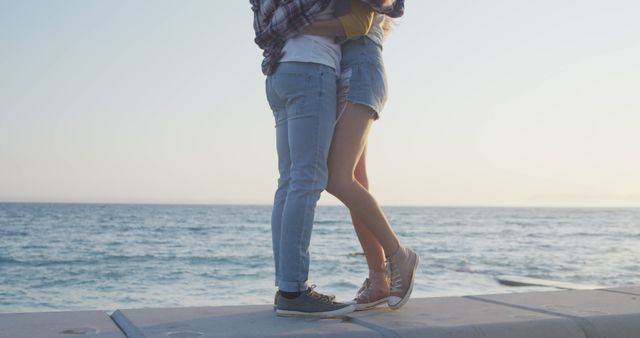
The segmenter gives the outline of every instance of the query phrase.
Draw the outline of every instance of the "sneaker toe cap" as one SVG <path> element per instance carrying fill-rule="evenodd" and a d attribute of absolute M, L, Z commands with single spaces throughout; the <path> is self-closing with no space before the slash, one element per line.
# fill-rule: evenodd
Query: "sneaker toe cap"
<path fill-rule="evenodd" d="M 402 298 L 397 296 L 390 296 L 388 300 L 388 304 L 391 306 L 394 306 L 398 304 L 402 301 Z"/>

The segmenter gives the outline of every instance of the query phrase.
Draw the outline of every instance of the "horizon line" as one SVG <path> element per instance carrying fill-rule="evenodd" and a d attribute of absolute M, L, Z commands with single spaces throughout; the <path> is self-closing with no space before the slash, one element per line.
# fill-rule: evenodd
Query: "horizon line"
<path fill-rule="evenodd" d="M 86 201 L 82 202 L 74 201 L 6 201 L 0 200 L 0 204 L 38 204 L 83 205 L 136 205 L 159 206 L 253 206 L 266 207 L 273 205 L 270 203 L 213 203 L 191 202 L 116 202 L 112 201 L 108 202 Z M 612 206 L 590 205 L 522 205 L 480 205 L 432 204 L 428 205 L 414 204 L 385 204 L 380 207 L 428 208 L 526 208 L 569 209 L 573 208 L 578 209 L 639 209 L 640 206 Z M 318 204 L 318 207 L 347 207 L 343 204 Z"/>

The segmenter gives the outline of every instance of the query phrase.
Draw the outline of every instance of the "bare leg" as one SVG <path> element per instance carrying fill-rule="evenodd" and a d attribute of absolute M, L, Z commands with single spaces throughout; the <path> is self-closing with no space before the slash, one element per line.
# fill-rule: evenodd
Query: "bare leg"
<path fill-rule="evenodd" d="M 383 247 L 371 232 L 367 228 L 365 224 L 354 213 L 350 211 L 354 228 L 362 248 L 364 252 L 369 269 L 369 274 L 370 278 L 378 276 L 385 271 L 384 267 L 385 255 Z M 369 190 L 368 178 L 366 168 L 366 154 L 367 148 L 366 144 L 363 152 L 356 166 L 354 174 L 355 178 L 365 189 Z"/>
<path fill-rule="evenodd" d="M 399 247 L 399 242 L 384 214 L 378 204 L 365 187 L 355 179 L 354 174 L 357 163 L 363 153 L 372 121 L 371 109 L 365 106 L 347 103 L 346 111 L 338 121 L 333 138 L 328 162 L 329 170 L 329 179 L 327 191 L 338 198 L 349 208 L 351 213 L 356 216 L 357 220 L 366 227 L 382 246 L 384 253 L 388 256 L 394 254 Z"/>
<path fill-rule="evenodd" d="M 398 309 L 408 302 L 412 290 L 416 270 L 419 264 L 419 257 L 414 251 L 401 245 L 380 207 L 365 187 L 356 180 L 354 175 L 357 164 L 362 156 L 366 147 L 368 134 L 372 121 L 371 109 L 365 106 L 347 103 L 346 111 L 338 121 L 334 134 L 328 161 L 329 173 L 328 191 L 342 201 L 348 208 L 359 224 L 363 225 L 382 246 L 384 254 L 388 259 L 390 275 L 389 296 L 387 301 L 390 308 Z M 381 298 L 367 296 L 364 291 L 358 295 L 357 303 L 361 305 L 360 296 L 365 299 L 364 307 L 369 305 L 365 302 Z M 371 243 L 364 238 L 363 242 Z M 373 289 L 386 289 L 382 287 Z"/>

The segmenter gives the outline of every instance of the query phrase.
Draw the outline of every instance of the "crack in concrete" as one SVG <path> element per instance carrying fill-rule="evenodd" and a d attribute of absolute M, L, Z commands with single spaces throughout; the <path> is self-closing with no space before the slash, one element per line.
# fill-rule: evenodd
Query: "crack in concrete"
<path fill-rule="evenodd" d="M 116 325 L 123 333 L 127 338 L 147 338 L 120 310 L 116 310 L 109 316 Z"/>
<path fill-rule="evenodd" d="M 344 321 L 352 323 L 369 329 L 375 331 L 380 334 L 384 338 L 402 338 L 399 334 L 392 330 L 384 327 L 369 323 L 361 319 L 349 316 L 345 316 Z"/>
<path fill-rule="evenodd" d="M 475 296 L 463 296 L 463 298 L 471 299 L 477 301 L 489 303 L 496 305 L 498 305 L 515 308 L 527 311 L 531 311 L 548 315 L 553 316 L 565 318 L 573 320 L 583 332 L 587 338 L 602 338 L 596 327 L 586 319 L 576 316 L 564 314 L 558 312 L 546 310 L 525 306 L 514 304 L 493 300 L 483 298 Z"/>

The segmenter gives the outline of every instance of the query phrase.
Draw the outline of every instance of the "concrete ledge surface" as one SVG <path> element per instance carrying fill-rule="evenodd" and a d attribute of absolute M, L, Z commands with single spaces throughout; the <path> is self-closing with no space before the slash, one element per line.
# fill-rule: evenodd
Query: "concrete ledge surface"
<path fill-rule="evenodd" d="M 108 338 L 125 338 L 124 334 L 112 320 L 106 311 L 67 311 L 63 312 L 48 312 L 18 313 L 0 314 L 0 338 L 66 338 L 77 337 Z"/>
<path fill-rule="evenodd" d="M 55 312 L 0 314 L 0 338 L 80 337 L 103 338 L 161 338 L 234 337 L 397 337 L 458 338 L 640 338 L 640 287 L 630 287 L 589 290 L 536 292 L 454 297 L 414 298 L 402 309 L 394 311 L 382 306 L 373 310 L 354 313 L 341 319 L 322 319 L 284 318 L 276 316 L 271 305 L 165 308 L 118 309 L 109 317 L 104 311 Z"/>

